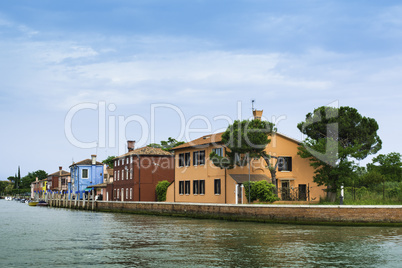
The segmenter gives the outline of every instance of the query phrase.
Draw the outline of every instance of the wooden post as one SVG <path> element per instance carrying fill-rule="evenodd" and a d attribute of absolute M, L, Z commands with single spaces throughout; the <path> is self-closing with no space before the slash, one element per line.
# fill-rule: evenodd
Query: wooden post
<path fill-rule="evenodd" d="M 75 197 L 74 208 L 78 207 L 77 206 L 77 194 L 74 194 Z"/>
<path fill-rule="evenodd" d="M 85 197 L 85 190 L 84 192 L 83 201 L 82 208 L 86 209 L 85 208 L 85 200 L 86 202 Z"/>
<path fill-rule="evenodd" d="M 87 210 L 89 210 L 90 202 L 90 195 L 88 191 L 87 199 L 88 203 L 87 201 Z"/>
<path fill-rule="evenodd" d="M 95 200 L 94 195 L 94 191 L 92 191 L 92 212 L 94 209 Z"/>

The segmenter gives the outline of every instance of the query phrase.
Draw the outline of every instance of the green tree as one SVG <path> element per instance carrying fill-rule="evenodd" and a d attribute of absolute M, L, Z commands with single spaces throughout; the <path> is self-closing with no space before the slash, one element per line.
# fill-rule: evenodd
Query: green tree
<path fill-rule="evenodd" d="M 402 168 L 401 153 L 392 152 L 388 154 L 381 154 L 376 157 L 372 159 L 372 163 L 368 164 L 367 167 L 368 171 L 376 171 L 385 176 L 387 181 L 396 181 L 400 182 L 402 179 Z"/>
<path fill-rule="evenodd" d="M 266 121 L 262 121 L 258 119 L 253 120 L 245 120 L 241 121 L 237 120 L 231 125 L 227 129 L 222 135 L 222 141 L 229 151 L 226 151 L 226 156 L 219 156 L 214 152 L 210 153 L 210 158 L 215 165 L 221 168 L 231 169 L 237 166 L 245 166 L 250 163 L 251 159 L 259 159 L 262 157 L 266 162 L 271 173 L 272 181 L 277 189 L 276 175 L 277 161 L 274 165 L 271 159 L 277 159 L 276 157 L 268 155 L 265 151 L 266 146 L 271 142 L 269 137 L 275 133 L 274 123 Z"/>
<path fill-rule="evenodd" d="M 115 156 L 109 156 L 104 160 L 101 162 L 107 165 L 111 168 L 114 168 L 114 159 L 117 157 Z"/>
<path fill-rule="evenodd" d="M 360 160 L 366 158 L 369 154 L 374 154 L 380 150 L 382 142 L 377 134 L 378 124 L 374 119 L 365 117 L 359 114 L 355 108 L 347 107 L 336 108 L 323 106 L 314 110 L 314 113 L 308 113 L 304 122 L 299 123 L 297 126 L 300 131 L 308 137 L 306 139 L 299 148 L 298 154 L 303 158 L 309 158 L 311 166 L 315 169 L 314 181 L 319 185 L 323 185 L 327 186 L 328 198 L 331 201 L 335 201 L 337 191 L 341 185 L 347 183 L 348 178 L 350 178 L 354 165 L 353 159 Z"/>
<path fill-rule="evenodd" d="M 166 198 L 167 190 L 171 183 L 166 180 L 162 181 L 159 181 L 156 187 L 157 200 L 160 201 L 166 201 Z"/>
<path fill-rule="evenodd" d="M 0 194 L 3 193 L 5 193 L 6 187 L 11 183 L 8 181 L 0 181 Z"/>
<path fill-rule="evenodd" d="M 177 140 L 171 137 L 169 137 L 167 141 L 161 141 L 161 144 L 153 143 L 149 144 L 148 147 L 159 148 L 163 149 L 161 150 L 169 151 L 173 148 L 180 145 L 186 143 L 182 141 L 177 141 Z"/>
<path fill-rule="evenodd" d="M 27 175 L 22 178 L 21 183 L 21 188 L 27 189 L 31 187 L 31 183 L 34 182 L 38 177 L 38 180 L 46 179 L 48 176 L 48 174 L 43 170 L 36 170 L 38 171 L 30 172 Z"/>

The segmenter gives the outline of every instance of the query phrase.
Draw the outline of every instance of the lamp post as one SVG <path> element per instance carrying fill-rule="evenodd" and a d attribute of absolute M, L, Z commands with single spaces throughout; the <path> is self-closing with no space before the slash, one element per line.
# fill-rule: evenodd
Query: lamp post
<path fill-rule="evenodd" d="M 247 154 L 248 160 L 248 171 L 249 175 L 248 173 L 249 177 L 249 197 L 248 201 L 249 199 L 249 205 L 251 202 L 251 182 L 250 167 L 250 158 L 249 154 Z"/>

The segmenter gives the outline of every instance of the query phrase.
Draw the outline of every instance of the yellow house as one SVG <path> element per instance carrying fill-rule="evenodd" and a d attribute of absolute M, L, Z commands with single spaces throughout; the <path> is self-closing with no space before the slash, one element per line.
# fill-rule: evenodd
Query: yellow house
<path fill-rule="evenodd" d="M 175 181 L 168 187 L 166 202 L 214 203 L 242 204 L 247 202 L 243 185 L 247 180 L 256 181 L 265 180 L 272 183 L 270 172 L 263 159 L 256 159 L 251 161 L 249 173 L 249 166 L 237 167 L 230 169 L 222 169 L 215 166 L 209 158 L 210 153 L 213 151 L 219 155 L 224 156 L 226 149 L 221 140 L 222 133 L 217 133 L 204 136 L 174 148 L 175 160 Z M 269 154 L 279 158 L 278 168 L 276 174 L 278 182 L 278 195 L 281 200 L 286 201 L 304 201 L 315 202 L 325 195 L 324 186 L 318 186 L 313 181 L 314 170 L 309 164 L 308 159 L 304 159 L 297 155 L 298 149 L 300 142 L 296 140 L 279 133 L 275 133 L 271 138 L 271 141 L 264 150 Z"/>

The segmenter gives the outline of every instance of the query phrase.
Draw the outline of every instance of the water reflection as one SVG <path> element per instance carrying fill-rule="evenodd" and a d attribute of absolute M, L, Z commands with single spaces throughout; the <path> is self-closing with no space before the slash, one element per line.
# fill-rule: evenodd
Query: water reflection
<path fill-rule="evenodd" d="M 342 267 L 346 266 L 363 267 L 398 267 L 402 250 L 401 228 L 307 226 L 283 225 L 205 220 L 123 214 L 96 213 L 63 209 L 31 207 L 18 203 L 0 200 L 1 230 L 0 228 L 1 245 L 0 266 L 23 266 L 42 267 L 48 265 L 75 267 L 92 265 L 101 266 L 150 267 L 283 267 L 315 267 L 319 266 Z"/>

